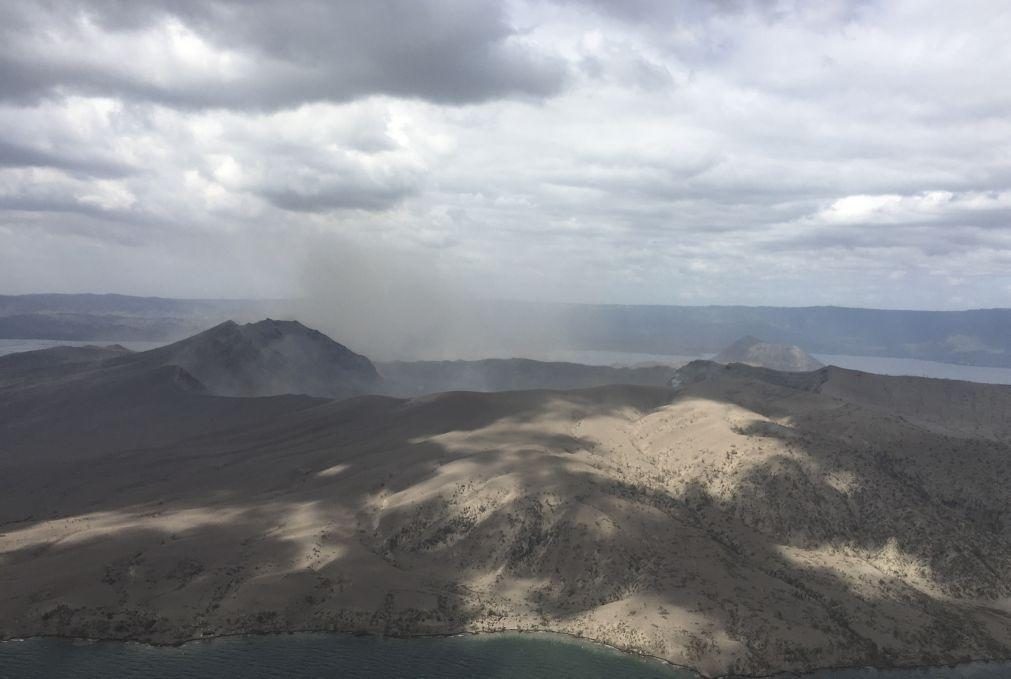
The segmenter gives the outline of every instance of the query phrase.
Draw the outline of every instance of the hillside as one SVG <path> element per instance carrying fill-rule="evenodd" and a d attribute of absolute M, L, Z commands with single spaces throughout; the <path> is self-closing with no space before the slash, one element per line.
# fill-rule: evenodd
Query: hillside
<path fill-rule="evenodd" d="M 19 585 L 0 590 L 0 637 L 47 634 L 169 641 L 222 633 L 310 629 L 410 634 L 507 629 L 544 629 L 574 633 L 698 668 L 707 674 L 752 673 L 842 665 L 932 664 L 1011 655 L 1011 525 L 1007 489 L 1011 479 L 1011 446 L 997 416 L 1011 403 L 1009 387 L 873 376 L 832 368 L 800 374 L 696 361 L 679 371 L 675 388 L 618 385 L 576 391 L 453 392 L 412 399 L 366 396 L 331 402 L 297 397 L 223 398 L 210 394 L 182 368 L 127 369 L 114 363 L 39 386 L 9 389 L 0 409 L 0 548 L 5 580 Z"/>
<path fill-rule="evenodd" d="M 1011 420 L 1007 416 L 1011 411 L 1011 386 L 919 377 L 886 376 L 829 366 L 810 373 L 797 374 L 738 364 L 725 366 L 708 361 L 694 361 L 679 369 L 672 382 L 676 387 L 710 381 L 743 380 L 786 388 L 799 392 L 812 392 L 854 405 L 948 435 L 987 438 L 1011 443 Z"/>
<path fill-rule="evenodd" d="M 549 362 L 515 358 L 511 359 L 489 359 L 473 361 L 405 361 L 378 363 L 377 367 L 383 378 L 382 393 L 398 396 L 412 396 L 449 391 L 497 391 L 535 389 L 573 389 L 616 384 L 666 386 L 676 370 L 669 366 L 626 367 L 595 366 L 565 362 Z"/>
<path fill-rule="evenodd" d="M 24 380 L 37 380 L 41 372 L 52 370 L 76 371 L 82 367 L 109 359 L 123 356 L 132 353 L 120 345 L 99 346 L 91 345 L 78 347 L 72 346 L 61 346 L 0 356 L 0 387 L 12 385 Z"/>
<path fill-rule="evenodd" d="M 261 396 L 285 394 L 301 394 L 337 398 L 368 392 L 377 388 L 379 377 L 371 361 L 326 336 L 295 321 L 266 320 L 242 325 L 228 321 L 196 335 L 166 346 L 119 359 L 114 364 L 141 366 L 180 366 L 215 394 L 229 396 Z"/>
<path fill-rule="evenodd" d="M 722 364 L 738 363 L 788 372 L 805 372 L 819 369 L 824 365 L 799 347 L 794 345 L 773 344 L 765 342 L 751 336 L 747 336 L 735 342 L 718 353 L 712 360 Z"/>

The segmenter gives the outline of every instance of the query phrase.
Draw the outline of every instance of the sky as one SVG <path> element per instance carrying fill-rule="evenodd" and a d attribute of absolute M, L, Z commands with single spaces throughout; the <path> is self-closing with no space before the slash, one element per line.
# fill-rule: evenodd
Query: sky
<path fill-rule="evenodd" d="M 434 286 L 481 298 L 603 303 L 813 305 L 940 309 L 1011 306 L 1011 7 L 1002 1 L 777 2 L 374 0 L 369 2 L 185 0 L 9 0 L 0 5 L 0 293 L 99 292 L 185 297 L 296 297 L 309 294 L 335 295 L 366 278 L 371 286 Z"/>

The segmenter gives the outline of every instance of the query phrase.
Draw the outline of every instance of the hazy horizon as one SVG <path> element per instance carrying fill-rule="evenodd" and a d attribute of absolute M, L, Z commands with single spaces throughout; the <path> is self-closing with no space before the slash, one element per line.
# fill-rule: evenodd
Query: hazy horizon
<path fill-rule="evenodd" d="M 511 298 L 485 298 L 478 301 L 508 304 L 537 304 L 565 306 L 635 307 L 732 308 L 778 308 L 787 309 L 832 308 L 843 309 L 922 312 L 945 312 L 956 313 L 970 311 L 980 311 L 1011 310 L 1011 305 L 991 307 L 966 307 L 943 309 L 930 307 L 914 308 L 910 307 L 864 306 L 849 306 L 837 304 L 785 305 L 723 303 L 719 304 L 674 304 L 652 303 L 609 303 L 566 301 L 547 301 Z M 267 297 L 177 297 L 162 295 L 137 295 L 129 293 L 84 291 L 77 292 L 45 290 L 36 292 L 20 293 L 10 293 L 0 292 L 0 296 L 20 297 L 18 296 L 77 295 L 138 297 L 154 299 L 206 302 L 290 302 L 297 301 L 301 298 Z"/>

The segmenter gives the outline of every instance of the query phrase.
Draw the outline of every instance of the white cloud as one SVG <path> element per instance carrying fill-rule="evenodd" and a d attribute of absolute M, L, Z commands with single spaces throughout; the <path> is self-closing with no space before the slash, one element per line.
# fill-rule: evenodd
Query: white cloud
<path fill-rule="evenodd" d="M 886 194 L 882 195 L 853 195 L 838 199 L 815 216 L 815 220 L 828 224 L 891 224 L 914 223 L 948 220 L 965 220 L 967 227 L 979 222 L 979 214 L 994 213 L 1003 224 L 1011 212 L 1011 191 L 997 192 L 987 192 L 973 191 L 956 193 L 951 191 L 928 191 L 911 195 Z"/>
<path fill-rule="evenodd" d="M 95 263 L 107 270 L 110 290 L 167 294 L 194 294 L 171 273 L 207 261 L 205 243 L 242 252 L 242 265 L 222 261 L 207 283 L 207 295 L 292 294 L 298 291 L 298 254 L 322 232 L 414 253 L 473 294 L 611 302 L 1008 306 L 1011 236 L 1011 54 L 1005 47 L 1011 16 L 987 2 L 957 7 L 944 2 L 742 3 L 729 10 L 695 3 L 489 3 L 484 16 L 466 3 L 434 4 L 414 23 L 384 24 L 375 43 L 342 52 L 326 29 L 336 10 L 305 0 L 299 16 L 275 16 L 228 2 L 166 5 L 150 0 L 124 15 L 13 11 L 16 39 L 0 52 L 0 79 L 8 84 L 0 116 L 0 266 L 0 288 L 51 290 L 45 269 L 11 265 L 44 257 L 32 247 L 70 254 L 70 243 L 90 243 L 60 271 L 63 289 L 96 289 Z M 147 270 L 134 286 L 135 260 L 165 262 Z M 347 25 L 372 26 L 365 9 Z M 282 249 L 297 254 L 278 267 Z"/>

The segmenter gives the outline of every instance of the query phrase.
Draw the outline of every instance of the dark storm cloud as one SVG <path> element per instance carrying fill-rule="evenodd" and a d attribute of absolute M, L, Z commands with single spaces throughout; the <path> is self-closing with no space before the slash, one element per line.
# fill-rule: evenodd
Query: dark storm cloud
<path fill-rule="evenodd" d="M 788 17 L 804 6 L 806 0 L 599 0 L 562 0 L 568 4 L 590 8 L 600 13 L 627 22 L 640 25 L 692 24 L 718 15 L 740 15 L 751 13 L 761 17 L 767 21 L 777 21 Z M 873 0 L 821 0 L 821 10 L 830 14 L 834 21 L 845 21 L 858 17 L 863 9 L 873 4 Z"/>
<path fill-rule="evenodd" d="M 719 0 L 711 2 L 687 2 L 675 0 L 565 0 L 566 4 L 585 7 L 624 21 L 635 23 L 669 23 L 685 19 L 694 15 L 733 11 L 756 3 L 745 0 Z"/>
<path fill-rule="evenodd" d="M 903 269 L 897 263 L 903 259 L 886 253 L 910 253 L 914 256 L 928 260 L 935 266 L 946 271 L 950 276 L 978 275 L 994 270 L 1005 271 L 1011 241 L 1005 236 L 978 229 L 969 224 L 954 224 L 946 229 L 940 229 L 936 226 L 906 224 L 883 227 L 879 224 L 858 224 L 847 229 L 805 234 L 798 237 L 759 245 L 755 249 L 756 253 L 781 257 L 787 254 L 812 257 L 816 261 L 830 259 L 833 253 L 847 253 L 865 265 L 873 263 L 885 268 L 892 266 L 897 272 Z M 977 256 L 981 253 L 987 253 L 972 271 L 950 266 L 950 262 L 965 257 Z"/>
<path fill-rule="evenodd" d="M 346 101 L 373 94 L 418 98 L 440 103 L 461 104 L 515 96 L 539 98 L 558 93 L 566 77 L 565 63 L 526 44 L 507 21 L 498 0 L 329 2 L 322 0 L 299 0 L 281 3 L 221 0 L 214 2 L 58 0 L 46 3 L 9 2 L 0 12 L 0 97 L 20 102 L 66 92 L 144 99 L 181 107 L 281 108 L 311 101 Z M 190 31 L 212 50 L 228 50 L 227 59 L 201 53 L 186 54 L 202 45 L 182 44 L 178 62 L 152 79 L 148 48 L 152 39 L 143 32 L 167 25 L 177 32 Z M 89 40 L 134 40 L 135 54 L 110 55 L 107 51 L 79 52 Z"/>
<path fill-rule="evenodd" d="M 60 169 L 77 175 L 105 178 L 124 177 L 137 171 L 124 163 L 96 158 L 81 158 L 11 142 L 0 139 L 0 167 L 46 167 Z"/>
<path fill-rule="evenodd" d="M 713 17 L 752 14 L 759 16 L 768 21 L 773 21 L 788 15 L 806 0 L 561 0 L 561 3 L 594 11 L 602 15 L 641 27 L 667 27 L 674 24 L 693 24 Z M 863 4 L 869 4 L 870 0 L 822 0 L 821 4 L 832 8 L 839 15 L 854 15 Z"/>
<path fill-rule="evenodd" d="M 261 191 L 260 195 L 274 205 L 282 209 L 295 212 L 324 212 L 353 209 L 369 211 L 377 211 L 386 209 L 394 205 L 412 192 L 409 187 L 370 185 L 359 185 L 344 183 L 318 189 L 305 189 L 301 188 L 281 189 L 272 188 Z"/>
<path fill-rule="evenodd" d="M 111 224 L 124 224 L 133 227 L 134 235 L 138 236 L 147 228 L 153 225 L 164 224 L 164 221 L 138 210 L 105 207 L 80 201 L 71 196 L 51 193 L 40 195 L 23 194 L 19 195 L 0 195 L 0 212 L 15 213 L 21 212 L 78 215 L 94 220 L 88 234 L 100 239 L 113 232 L 106 227 Z M 55 232 L 65 231 L 66 221 L 61 219 L 55 221 L 50 228 Z M 0 219 L 0 224 L 11 219 Z"/>

